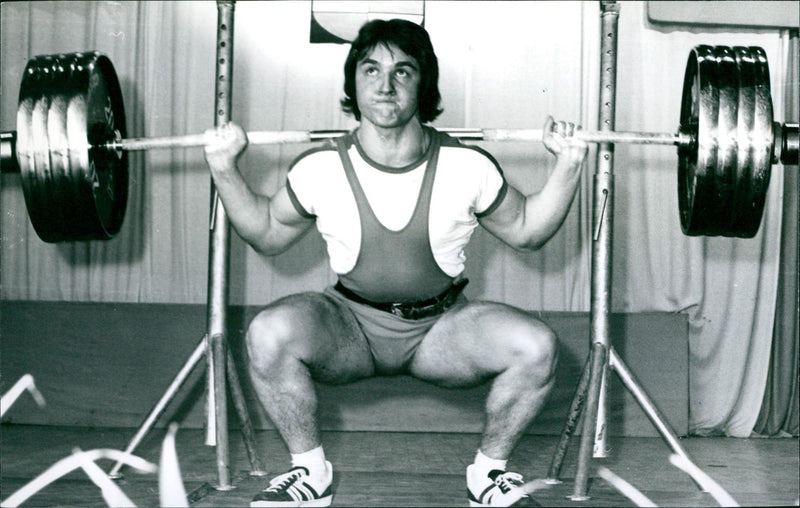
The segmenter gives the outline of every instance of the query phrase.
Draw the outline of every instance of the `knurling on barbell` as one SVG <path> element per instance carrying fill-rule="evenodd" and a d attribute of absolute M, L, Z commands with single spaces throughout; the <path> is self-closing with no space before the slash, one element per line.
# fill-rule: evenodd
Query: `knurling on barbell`
<path fill-rule="evenodd" d="M 205 143 L 203 134 L 168 138 L 128 139 L 120 82 L 109 59 L 97 52 L 34 56 L 27 64 L 20 87 L 16 137 L 2 134 L 4 166 L 11 145 L 22 177 L 22 186 L 31 222 L 38 235 L 46 242 L 106 240 L 114 237 L 121 228 L 127 203 L 128 185 L 127 151 L 168 147 L 201 146 Z M 677 134 L 605 131 L 597 132 L 578 131 L 578 136 L 588 142 L 662 144 L 678 146 L 678 200 L 681 228 L 686 235 L 753 237 L 760 226 L 772 163 L 797 164 L 798 141 L 797 125 L 773 124 L 768 65 L 764 50 L 756 47 L 700 46 L 693 48 L 687 60 L 681 103 L 680 124 Z M 541 139 L 541 130 L 516 130 L 444 129 L 452 136 L 463 140 L 528 141 Z M 344 131 L 248 132 L 252 144 L 295 143 L 312 142 L 341 135 Z"/>

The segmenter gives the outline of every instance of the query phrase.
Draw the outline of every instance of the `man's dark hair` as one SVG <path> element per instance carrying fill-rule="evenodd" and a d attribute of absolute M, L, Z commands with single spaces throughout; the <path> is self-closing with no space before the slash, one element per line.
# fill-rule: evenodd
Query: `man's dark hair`
<path fill-rule="evenodd" d="M 356 120 L 360 120 L 361 114 L 357 104 L 355 77 L 355 72 L 358 62 L 362 60 L 379 44 L 387 45 L 392 44 L 410 56 L 416 59 L 420 66 L 421 81 L 418 92 L 418 106 L 420 121 L 426 123 L 434 120 L 443 111 L 440 107 L 441 97 L 438 87 L 438 61 L 428 34 L 420 25 L 402 19 L 376 20 L 368 22 L 361 27 L 357 37 L 353 42 L 344 66 L 345 81 L 344 86 L 345 97 L 341 101 L 344 112 L 353 114 Z"/>

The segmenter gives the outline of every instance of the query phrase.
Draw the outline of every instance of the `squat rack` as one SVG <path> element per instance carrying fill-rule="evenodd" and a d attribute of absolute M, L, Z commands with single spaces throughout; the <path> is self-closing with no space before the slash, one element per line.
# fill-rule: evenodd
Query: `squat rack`
<path fill-rule="evenodd" d="M 237 413 L 250 463 L 250 475 L 263 477 L 266 473 L 255 450 L 255 435 L 233 358 L 228 348 L 227 315 L 229 300 L 230 244 L 230 226 L 225 209 L 218 196 L 212 182 L 209 246 L 207 305 L 207 332 L 165 392 L 147 416 L 126 448 L 127 453 L 133 452 L 204 355 L 207 363 L 206 415 L 206 446 L 215 446 L 218 483 L 213 488 L 223 491 L 235 488 L 230 481 L 227 398 L 229 391 Z M 231 98 L 233 70 L 234 24 L 235 0 L 218 0 L 217 39 L 214 122 L 215 127 L 231 120 Z M 117 462 L 108 474 L 113 478 L 119 478 L 122 462 Z"/>
<path fill-rule="evenodd" d="M 575 501 L 587 501 L 590 459 L 607 457 L 606 437 L 607 423 L 607 376 L 609 367 L 618 374 L 625 387 L 629 390 L 673 452 L 691 462 L 679 442 L 678 438 L 654 403 L 640 385 L 611 344 L 610 331 L 614 186 L 614 145 L 610 143 L 599 143 L 597 152 L 594 178 L 591 268 L 590 325 L 590 351 L 547 475 L 548 483 L 561 483 L 558 479 L 568 444 L 583 411 L 583 423 L 573 495 L 569 498 Z M 618 23 L 620 6 L 614 1 L 601 0 L 601 50 L 599 109 L 598 121 L 601 131 L 613 131 L 615 123 Z"/>

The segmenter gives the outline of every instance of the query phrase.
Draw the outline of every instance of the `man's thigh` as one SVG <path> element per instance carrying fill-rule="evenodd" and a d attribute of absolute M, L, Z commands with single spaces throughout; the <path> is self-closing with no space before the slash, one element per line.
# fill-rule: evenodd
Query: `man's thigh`
<path fill-rule="evenodd" d="M 410 366 L 410 372 L 413 376 L 442 386 L 455 387 L 475 386 L 495 376 L 523 358 L 540 357 L 555 357 L 555 335 L 548 326 L 528 313 L 508 305 L 491 302 L 469 302 L 447 312 L 428 333 L 421 343 Z"/>
<path fill-rule="evenodd" d="M 374 374 L 373 362 L 366 339 L 355 318 L 349 309 L 324 294 L 308 292 L 288 296 L 274 302 L 261 311 L 252 322 L 248 331 L 248 349 L 252 362 L 261 360 L 268 364 L 273 360 L 268 355 L 279 358 L 283 355 L 298 359 L 307 366 L 314 380 L 330 384 L 340 384 L 354 381 Z"/>

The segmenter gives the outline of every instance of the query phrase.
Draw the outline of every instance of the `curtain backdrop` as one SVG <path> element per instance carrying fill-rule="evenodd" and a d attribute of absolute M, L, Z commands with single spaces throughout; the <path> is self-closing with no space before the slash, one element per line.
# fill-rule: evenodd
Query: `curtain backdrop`
<path fill-rule="evenodd" d="M 612 309 L 616 312 L 659 311 L 687 312 L 690 320 L 690 424 L 692 432 L 749 436 L 759 412 L 767 377 L 775 315 L 783 194 L 783 169 L 774 167 L 763 223 L 755 239 L 689 238 L 681 234 L 677 213 L 675 148 L 622 144 L 616 148 L 614 260 Z M 112 241 L 53 245 L 41 243 L 28 221 L 18 175 L 2 176 L 2 299 L 37 300 L 206 303 L 210 181 L 200 148 L 136 153 L 131 156 L 130 200 L 122 232 Z M 587 129 L 597 128 L 599 25 L 598 2 L 427 2 L 424 18 L 440 60 L 444 112 L 436 126 L 539 128 L 547 115 L 578 121 Z M 2 2 L 2 130 L 14 129 L 17 89 L 26 60 L 34 55 L 96 49 L 109 55 L 120 77 L 130 137 L 199 133 L 213 125 L 216 13 L 214 2 Z M 241 2 L 236 4 L 233 119 L 249 130 L 305 130 L 355 126 L 339 109 L 346 45 L 309 44 L 310 2 Z M 769 58 L 772 83 L 783 83 L 787 58 L 779 31 L 661 27 L 648 23 L 644 2 L 622 2 L 620 17 L 616 120 L 617 130 L 676 132 L 686 55 L 697 43 L 764 46 Z M 548 245 L 536 252 L 515 252 L 479 230 L 468 251 L 469 297 L 499 300 L 531 310 L 589 311 L 591 181 L 595 163 L 592 149 L 579 194 L 563 227 Z M 312 232 L 283 256 L 261 258 L 235 236 L 231 243 L 230 303 L 258 305 L 300 290 L 319 290 L 333 281 L 320 235 Z M 526 193 L 541 187 L 553 160 L 540 143 L 485 144 L 503 167 L 509 181 Z M 251 146 L 239 164 L 252 188 L 272 194 L 284 180 L 289 162 L 310 145 L 283 147 Z M 782 120 L 786 90 L 773 86 L 776 120 Z"/>
<path fill-rule="evenodd" d="M 798 271 L 798 251 L 800 243 L 800 209 L 798 205 L 800 187 L 797 166 L 785 170 L 784 207 L 784 218 L 781 239 L 781 258 L 776 309 L 776 320 L 773 335 L 773 342 L 769 373 L 762 406 L 754 431 L 764 435 L 797 435 L 800 430 L 800 379 L 798 375 L 800 363 L 800 278 Z M 800 107 L 796 91 L 800 82 L 800 56 L 798 32 L 784 36 L 788 46 L 787 59 L 788 67 L 783 85 L 786 90 L 795 90 L 787 94 L 785 108 L 787 121 L 797 122 L 800 115 Z"/>

